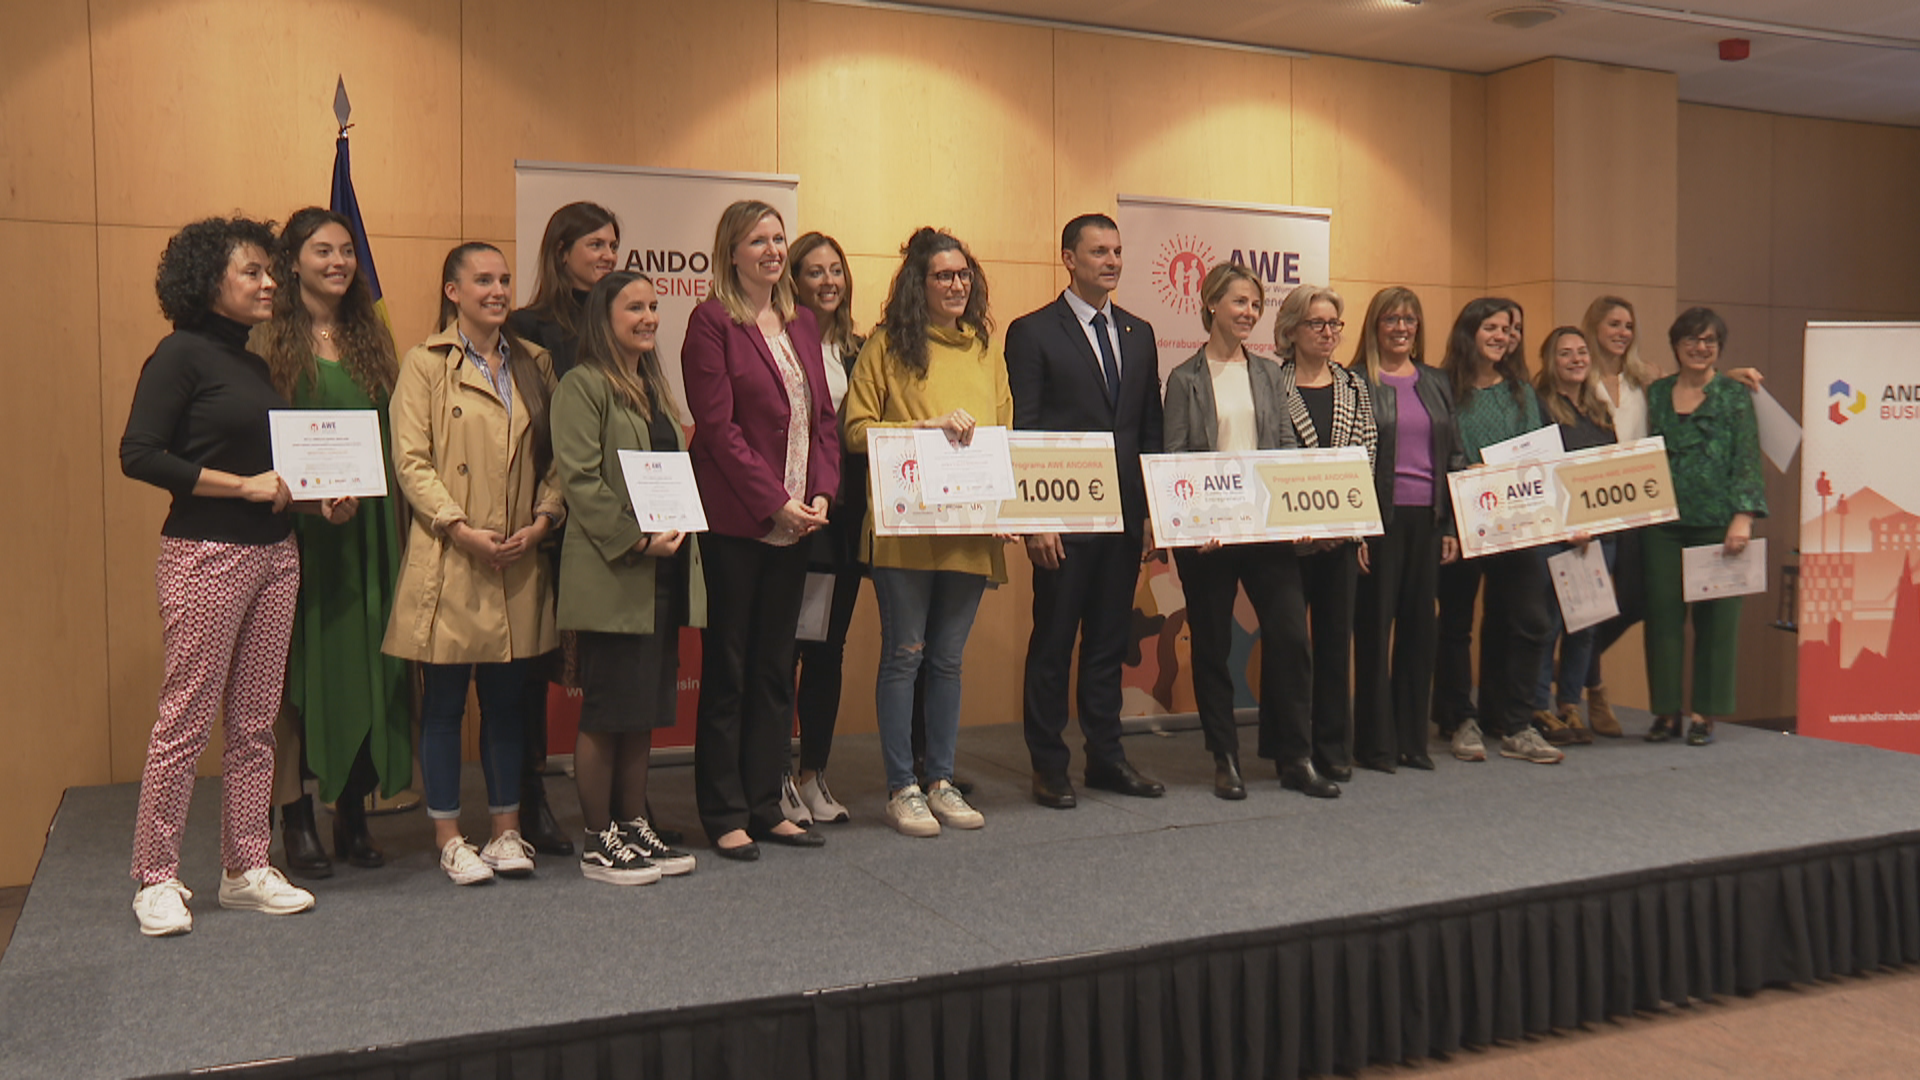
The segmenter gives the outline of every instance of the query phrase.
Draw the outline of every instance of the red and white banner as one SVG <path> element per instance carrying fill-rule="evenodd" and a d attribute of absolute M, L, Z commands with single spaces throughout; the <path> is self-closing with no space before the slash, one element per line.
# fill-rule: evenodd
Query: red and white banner
<path fill-rule="evenodd" d="M 1920 323 L 1809 323 L 1805 336 L 1804 439 L 1800 535 L 1798 733 L 1920 754 L 1920 556 L 1920 399 Z"/>

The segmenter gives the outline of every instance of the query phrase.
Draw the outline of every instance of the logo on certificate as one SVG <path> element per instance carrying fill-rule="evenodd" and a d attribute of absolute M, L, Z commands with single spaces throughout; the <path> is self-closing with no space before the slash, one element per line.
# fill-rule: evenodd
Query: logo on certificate
<path fill-rule="evenodd" d="M 1191 480 L 1183 477 L 1175 480 L 1171 486 L 1173 496 L 1183 502 L 1189 502 L 1194 498 L 1195 488 Z"/>

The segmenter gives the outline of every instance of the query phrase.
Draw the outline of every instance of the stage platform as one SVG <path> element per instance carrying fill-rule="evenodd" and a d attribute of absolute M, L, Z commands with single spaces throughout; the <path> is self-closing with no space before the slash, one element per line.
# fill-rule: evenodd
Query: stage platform
<path fill-rule="evenodd" d="M 838 739 L 832 783 L 856 816 L 818 852 L 767 847 L 759 864 L 731 864 L 701 849 L 695 874 L 635 889 L 585 882 L 571 860 L 543 859 L 535 879 L 456 889 L 440 874 L 423 813 L 375 820 L 390 866 L 315 882 L 316 911 L 282 920 L 217 907 L 216 782 L 197 788 L 182 876 L 195 892 L 193 934 L 153 941 L 137 933 L 126 871 L 136 792 L 131 784 L 68 791 L 0 972 L 0 1075 L 35 1079 L 175 1075 L 224 1067 L 236 1075 L 406 1078 L 683 1077 L 1289 1077 L 1419 1058 L 1698 998 L 1920 961 L 1920 758 L 1725 725 L 1711 748 L 1601 740 L 1552 768 L 1499 759 L 1465 765 L 1437 753 L 1437 772 L 1359 773 L 1337 801 L 1282 792 L 1266 763 L 1248 760 L 1249 799 L 1229 804 L 1210 795 L 1211 762 L 1196 732 L 1129 736 L 1131 760 L 1170 785 L 1166 798 L 1141 801 L 1084 790 L 1074 812 L 1034 806 L 1018 726 L 965 729 L 960 758 L 988 827 L 913 841 L 885 828 L 876 737 Z M 658 771 L 654 804 L 664 824 L 692 830 L 690 772 Z M 468 803 L 477 828 L 484 800 L 470 776 Z M 572 822 L 571 782 L 550 784 Z"/>

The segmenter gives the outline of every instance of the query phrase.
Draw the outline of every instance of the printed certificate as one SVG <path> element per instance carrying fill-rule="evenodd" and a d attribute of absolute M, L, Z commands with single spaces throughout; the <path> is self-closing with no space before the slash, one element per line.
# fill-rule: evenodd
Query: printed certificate
<path fill-rule="evenodd" d="M 1722 543 L 1682 549 L 1683 594 L 1687 603 L 1767 592 L 1766 578 L 1768 566 L 1766 539 L 1753 539 L 1739 555 L 1727 554 Z"/>
<path fill-rule="evenodd" d="M 1198 546 L 1210 541 L 1232 543 L 1335 538 L 1383 533 L 1367 451 L 1361 447 L 1251 452 L 1145 455 L 1142 459 L 1151 516 L 1158 544 L 1169 547 Z"/>
<path fill-rule="evenodd" d="M 1528 459 L 1501 466 L 1489 466 L 1452 473 L 1449 479 L 1463 557 L 1473 558 L 1562 540 L 1579 531 L 1594 535 L 1678 519 L 1663 439 L 1656 437 L 1628 444 L 1579 451 L 1548 459 Z"/>
<path fill-rule="evenodd" d="M 942 505 L 1004 500 L 1014 496 L 1014 479 L 1007 439 L 1008 429 L 1000 426 L 979 426 L 974 429 L 971 440 L 964 444 L 952 441 L 943 429 L 914 429 L 918 481 L 923 505 Z"/>
<path fill-rule="evenodd" d="M 1575 633 L 1605 621 L 1619 614 L 1612 578 L 1606 567 L 1603 548 L 1597 543 L 1589 543 L 1584 550 L 1570 549 L 1550 557 L 1547 562 L 1567 633 Z"/>
<path fill-rule="evenodd" d="M 270 410 L 269 417 L 274 470 L 282 477 L 296 500 L 351 497 L 366 498 L 388 495 L 384 448 L 377 410 Z"/>
<path fill-rule="evenodd" d="M 688 455 L 684 452 L 649 452 L 622 449 L 618 452 L 628 494 L 641 528 L 648 533 L 675 531 L 691 533 L 707 531 L 708 525 Z"/>
<path fill-rule="evenodd" d="M 871 507 L 877 536 L 984 535 L 1002 531 L 996 524 L 998 500 L 930 506 L 921 499 L 921 477 L 917 435 L 920 429 L 871 427 L 867 429 Z"/>

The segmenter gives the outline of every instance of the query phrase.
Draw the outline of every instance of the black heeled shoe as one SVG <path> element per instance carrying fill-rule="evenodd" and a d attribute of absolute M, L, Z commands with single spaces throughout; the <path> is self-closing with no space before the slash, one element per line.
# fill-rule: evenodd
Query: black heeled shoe
<path fill-rule="evenodd" d="M 1337 798 L 1341 793 L 1339 786 L 1334 782 L 1320 775 L 1310 760 L 1303 761 L 1281 766 L 1279 770 L 1279 779 L 1283 789 L 1299 791 L 1309 797 L 1322 798 Z"/>
<path fill-rule="evenodd" d="M 363 799 L 344 796 L 336 802 L 333 827 L 333 841 L 335 857 L 359 868 L 378 868 L 384 866 L 384 855 L 373 842 L 367 827 L 364 803 Z"/>
<path fill-rule="evenodd" d="M 560 827 L 547 800 L 543 780 L 537 773 L 523 782 L 520 812 L 521 836 L 541 854 L 556 856 L 571 856 L 575 850 L 571 839 Z"/>
<path fill-rule="evenodd" d="M 1214 794 L 1220 799 L 1233 801 L 1246 799 L 1247 792 L 1238 767 L 1237 755 L 1229 753 L 1214 754 L 1216 769 L 1214 779 Z"/>
<path fill-rule="evenodd" d="M 1431 757 L 1426 754 L 1408 754 L 1404 753 L 1399 756 L 1399 763 L 1401 767 L 1425 771 L 1432 771 L 1436 768 Z"/>
<path fill-rule="evenodd" d="M 324 879 L 332 876 L 332 864 L 317 833 L 311 796 L 303 793 L 299 798 L 280 807 L 283 840 L 288 868 L 294 875 L 310 879 Z"/>

